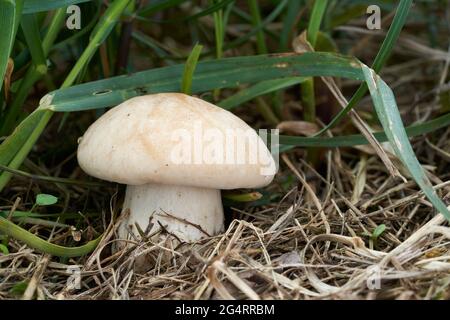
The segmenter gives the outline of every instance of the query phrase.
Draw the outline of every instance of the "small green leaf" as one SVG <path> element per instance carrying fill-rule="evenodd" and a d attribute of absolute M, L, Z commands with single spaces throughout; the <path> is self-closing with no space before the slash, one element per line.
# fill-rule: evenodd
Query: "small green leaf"
<path fill-rule="evenodd" d="M 9 253 L 9 250 L 8 249 L 5 245 L 1 244 L 0 245 L 0 252 L 1 252 L 6 255 L 10 254 Z"/>
<path fill-rule="evenodd" d="M 386 228 L 385 224 L 380 224 L 382 225 L 377 226 L 374 230 L 371 236 L 373 238 L 371 239 L 376 239 L 380 237 L 385 230 Z"/>
<path fill-rule="evenodd" d="M 36 197 L 36 205 L 43 206 L 53 205 L 53 204 L 57 203 L 58 199 L 58 198 L 52 195 L 46 194 L 38 194 Z"/>
<path fill-rule="evenodd" d="M 181 86 L 181 92 L 185 93 L 186 94 L 191 94 L 191 91 L 193 75 L 195 71 L 197 64 L 199 58 L 203 47 L 202 45 L 196 44 L 192 50 L 188 58 L 184 67 Z"/>

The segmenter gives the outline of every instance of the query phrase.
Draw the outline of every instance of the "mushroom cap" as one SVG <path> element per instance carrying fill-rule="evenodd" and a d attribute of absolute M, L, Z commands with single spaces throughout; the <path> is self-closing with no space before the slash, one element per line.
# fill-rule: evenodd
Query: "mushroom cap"
<path fill-rule="evenodd" d="M 230 112 L 198 98 L 178 93 L 161 93 L 132 98 L 109 110 L 90 126 L 80 141 L 77 154 L 79 165 L 87 174 L 105 180 L 130 185 L 153 183 L 220 189 L 255 188 L 267 185 L 271 182 L 276 171 L 275 161 L 260 136 L 242 120 Z"/>

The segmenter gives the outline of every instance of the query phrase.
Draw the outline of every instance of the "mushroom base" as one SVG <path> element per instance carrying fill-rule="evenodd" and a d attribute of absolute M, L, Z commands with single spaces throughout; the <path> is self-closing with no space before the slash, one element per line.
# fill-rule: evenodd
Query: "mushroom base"
<path fill-rule="evenodd" d="M 129 215 L 122 223 L 119 228 L 118 232 L 121 239 L 125 239 L 130 238 L 129 231 L 138 237 L 140 233 L 135 225 L 138 224 L 141 230 L 145 232 L 151 222 L 153 225 L 147 234 L 151 234 L 160 229 L 160 224 L 170 233 L 174 235 L 184 242 L 193 242 L 205 237 L 213 235 L 223 231 L 224 225 L 223 211 L 220 190 L 191 187 L 169 185 L 153 184 L 147 184 L 138 186 L 130 185 L 127 186 L 123 210 L 129 209 Z"/>

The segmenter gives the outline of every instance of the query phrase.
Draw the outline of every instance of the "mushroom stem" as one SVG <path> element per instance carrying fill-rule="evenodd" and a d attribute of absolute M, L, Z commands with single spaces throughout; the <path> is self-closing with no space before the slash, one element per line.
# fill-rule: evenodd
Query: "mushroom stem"
<path fill-rule="evenodd" d="M 124 209 L 130 209 L 129 216 L 123 221 L 118 230 L 120 238 L 124 239 L 129 238 L 129 231 L 133 232 L 134 235 L 139 236 L 139 232 L 135 225 L 137 223 L 141 230 L 145 232 L 150 221 L 153 225 L 150 233 L 160 229 L 160 224 L 169 232 L 173 234 L 182 241 L 188 242 L 192 242 L 208 236 L 216 234 L 223 230 L 224 225 L 223 220 L 223 211 L 220 190 L 214 189 L 171 185 L 153 184 L 146 184 L 142 185 L 127 185 L 124 205 Z"/>

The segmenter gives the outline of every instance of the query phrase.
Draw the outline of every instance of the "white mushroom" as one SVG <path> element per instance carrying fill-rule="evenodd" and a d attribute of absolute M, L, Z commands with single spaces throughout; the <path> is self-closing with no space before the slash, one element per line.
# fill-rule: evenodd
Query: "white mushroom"
<path fill-rule="evenodd" d="M 145 232 L 150 221 L 153 225 L 152 233 L 162 226 L 181 240 L 189 242 L 198 240 L 208 235 L 214 235 L 223 230 L 223 210 L 221 200 L 220 189 L 254 188 L 266 186 L 271 182 L 275 173 L 275 163 L 263 140 L 243 121 L 231 113 L 214 105 L 200 99 L 179 93 L 165 93 L 137 97 L 126 101 L 107 112 L 91 125 L 84 135 L 78 147 L 78 162 L 85 172 L 100 179 L 117 182 L 127 185 L 123 210 L 129 209 L 129 216 L 119 228 L 119 238 L 127 238 L 129 230 L 139 237 L 137 226 Z"/>

